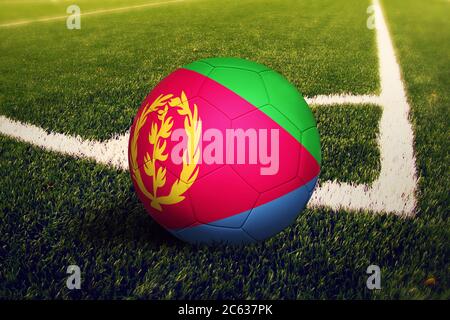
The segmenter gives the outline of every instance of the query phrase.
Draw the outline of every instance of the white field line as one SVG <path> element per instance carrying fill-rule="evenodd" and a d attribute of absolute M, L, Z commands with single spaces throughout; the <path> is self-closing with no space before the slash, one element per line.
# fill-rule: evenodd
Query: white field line
<path fill-rule="evenodd" d="M 102 142 L 93 140 L 86 140 L 78 136 L 76 137 L 59 133 L 49 133 L 45 130 L 37 126 L 16 121 L 0 115 L 0 133 L 48 150 L 81 158 L 88 158 L 100 163 L 112 166 L 118 169 L 128 170 L 128 161 L 127 152 L 129 136 L 129 132 L 115 136 L 108 140 Z M 375 96 L 328 95 L 306 98 L 309 105 L 349 104 L 370 103 L 379 104 L 379 97 Z"/>
<path fill-rule="evenodd" d="M 380 125 L 379 143 L 381 156 L 381 171 L 378 179 L 370 186 L 362 184 L 356 185 L 334 182 L 327 182 L 315 191 L 310 202 L 310 206 L 320 206 L 325 205 L 337 210 L 343 208 L 355 210 L 366 210 L 378 212 L 393 212 L 402 216 L 415 216 L 416 199 L 415 195 L 417 184 L 415 160 L 413 145 L 414 140 L 412 127 L 408 119 L 410 109 L 401 77 L 400 68 L 396 60 L 394 49 L 384 17 L 378 0 L 374 0 L 375 17 L 381 86 L 380 104 L 383 109 Z"/>
<path fill-rule="evenodd" d="M 127 153 L 129 133 L 116 136 L 108 140 L 103 142 L 91 140 L 85 140 L 80 137 L 76 137 L 58 133 L 48 133 L 44 130 L 36 126 L 15 121 L 0 115 L 0 133 L 48 150 L 73 156 L 79 158 L 88 158 L 100 163 L 112 166 L 118 169 L 128 169 Z"/>
<path fill-rule="evenodd" d="M 407 217 L 414 217 L 416 202 L 415 194 L 417 183 L 415 161 L 413 150 L 413 131 L 408 119 L 409 107 L 400 73 L 400 68 L 396 60 L 394 50 L 379 2 L 374 0 L 380 73 L 381 81 L 381 96 L 354 96 L 350 95 L 322 96 L 307 98 L 307 103 L 317 105 L 374 103 L 380 105 L 383 109 L 380 125 L 379 143 L 381 156 L 381 171 L 379 177 L 372 185 L 340 183 L 335 181 L 323 183 L 321 187 L 316 189 L 309 203 L 310 207 L 326 206 L 336 210 L 343 208 L 353 210 L 366 210 L 376 212 L 385 212 Z M 48 133 L 41 128 L 9 119 L 0 115 L 0 133 L 37 146 L 46 149 L 80 158 L 88 158 L 100 163 L 112 166 L 118 169 L 126 170 L 128 166 L 127 152 L 129 132 L 114 137 L 104 142 L 87 140 L 80 138 L 57 133 Z"/>
<path fill-rule="evenodd" d="M 126 11 L 148 7 L 158 6 L 167 4 L 183 2 L 187 0 L 171 0 L 169 1 L 155 2 L 129 6 L 114 8 L 106 9 L 102 9 L 85 12 L 81 11 L 80 15 L 81 17 L 86 16 L 112 13 Z M 69 14 L 58 16 L 40 18 L 36 19 L 22 20 L 1 24 L 0 23 L 0 27 L 13 27 L 18 26 L 25 25 L 38 22 L 48 22 L 58 20 L 63 20 L 68 18 Z"/>

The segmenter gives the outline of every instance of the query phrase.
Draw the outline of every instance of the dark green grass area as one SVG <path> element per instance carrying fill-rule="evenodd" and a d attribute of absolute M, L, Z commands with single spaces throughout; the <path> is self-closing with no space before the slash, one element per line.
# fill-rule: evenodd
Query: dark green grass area
<path fill-rule="evenodd" d="M 177 240 L 153 222 L 135 196 L 127 172 L 118 173 L 101 166 L 50 153 L 1 137 L 0 142 L 0 182 L 2 186 L 0 190 L 1 221 L 0 228 L 0 297 L 7 298 L 253 298 L 411 298 L 450 297 L 446 275 L 446 245 L 442 240 L 448 236 L 448 231 L 429 224 L 423 219 L 402 219 L 390 216 L 374 216 L 369 213 L 334 212 L 323 210 L 307 210 L 301 214 L 294 225 L 265 243 L 240 248 L 191 246 Z M 373 292 L 366 289 L 366 267 L 374 262 L 382 268 L 382 291 Z M 82 272 L 82 289 L 76 292 L 66 289 L 66 267 L 71 264 L 78 264 Z M 437 279 L 437 286 L 427 288 L 423 282 L 430 275 Z"/>
<path fill-rule="evenodd" d="M 317 121 L 321 138 L 322 160 L 323 158 L 320 177 L 321 181 L 336 180 L 343 182 L 364 183 L 372 183 L 378 176 L 381 168 L 380 157 L 380 153 L 377 138 L 379 131 L 379 121 L 381 117 L 382 111 L 379 106 L 371 105 L 351 105 L 335 106 L 331 105 L 327 106 L 313 107 L 313 111 Z"/>
<path fill-rule="evenodd" d="M 359 94 L 372 93 L 378 91 L 378 75 L 374 33 L 366 28 L 368 0 L 281 1 L 255 0 L 223 1 L 191 1 L 123 12 L 82 17 L 81 30 L 66 30 L 65 20 L 31 24 L 18 27 L 0 28 L 0 53 L 2 57 L 0 64 L 0 114 L 35 124 L 50 130 L 77 135 L 87 138 L 105 139 L 114 134 L 128 129 L 141 102 L 151 89 L 165 76 L 179 67 L 201 58 L 223 56 L 247 58 L 264 64 L 282 73 L 306 95 L 349 93 Z"/>

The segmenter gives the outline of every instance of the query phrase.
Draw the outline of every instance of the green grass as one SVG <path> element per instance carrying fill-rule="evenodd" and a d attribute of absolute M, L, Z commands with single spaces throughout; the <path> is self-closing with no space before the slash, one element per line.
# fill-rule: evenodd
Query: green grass
<path fill-rule="evenodd" d="M 123 7 L 168 1 L 171 0 L 110 0 L 106 1 L 78 0 L 75 2 L 72 0 L 60 0 L 56 1 L 46 0 L 37 0 L 32 1 L 26 0 L 0 0 L 0 24 L 14 23 L 14 22 L 30 20 L 63 16 L 67 15 L 66 11 L 68 6 L 75 4 L 79 6 L 82 14 L 96 10 L 110 9 L 119 7 Z"/>
<path fill-rule="evenodd" d="M 313 109 L 321 136 L 321 146 L 323 157 L 322 168 L 320 176 L 322 181 L 333 180 L 337 180 L 342 182 L 365 183 L 372 183 L 378 176 L 381 168 L 379 147 L 377 142 L 378 126 L 382 111 L 380 107 L 373 105 L 361 105 L 357 106 L 346 105 L 342 106 L 320 106 Z"/>
<path fill-rule="evenodd" d="M 416 218 L 404 219 L 389 215 L 321 209 L 304 211 L 293 226 L 266 242 L 241 248 L 192 246 L 178 241 L 151 220 L 136 197 L 128 173 L 49 152 L 0 136 L 0 298 L 204 298 L 274 298 L 291 299 L 324 298 L 411 299 L 450 298 L 448 171 L 449 155 L 448 137 L 449 39 L 448 1 L 413 2 L 402 0 L 384 2 L 412 108 L 411 118 L 415 132 L 415 147 L 419 175 L 418 210 Z M 0 113 L 54 130 L 99 138 L 127 128 L 142 97 L 164 74 L 188 61 L 218 53 L 252 58 L 279 70 L 308 95 L 349 91 L 359 93 L 377 91 L 373 32 L 365 28 L 366 2 L 303 2 L 295 4 L 296 12 L 292 1 L 254 7 L 254 1 L 229 2 L 225 5 L 200 1 L 176 6 L 87 19 L 81 33 L 68 34 L 55 22 L 6 30 L 1 29 L 1 54 Z M 370 183 L 379 173 L 379 159 L 376 138 L 380 109 L 373 105 L 314 107 L 321 133 L 324 160 L 323 179 Z M 66 266 L 77 263 L 82 269 L 82 291 L 66 290 Z M 382 268 L 382 291 L 366 290 L 366 267 L 375 263 Z M 188 16 L 187 9 L 200 8 L 193 16 L 197 19 L 189 27 L 147 19 L 167 15 L 180 18 Z M 176 35 L 172 42 L 164 42 L 164 30 L 170 28 Z M 423 284 L 429 276 L 438 280 L 433 287 Z M 245 16 L 245 7 L 253 10 L 254 16 Z M 205 20 L 217 8 L 216 19 Z M 348 155 L 357 152 L 356 160 Z M 124 26 L 122 17 L 129 19 Z"/>
<path fill-rule="evenodd" d="M 269 1 L 241 0 L 237 1 L 191 1 L 118 13 L 83 17 L 81 30 L 66 30 L 65 21 L 55 21 L 10 28 L 0 28 L 0 51 L 2 58 L 0 65 L 0 113 L 16 119 L 36 124 L 47 129 L 89 138 L 106 139 L 115 133 L 127 131 L 140 104 L 149 91 L 165 76 L 177 68 L 201 58 L 216 56 L 232 56 L 246 58 L 265 64 L 282 73 L 306 95 L 350 93 L 372 93 L 378 90 L 374 32 L 365 29 L 367 1 L 339 1 L 327 0 L 320 3 L 311 1 Z"/>

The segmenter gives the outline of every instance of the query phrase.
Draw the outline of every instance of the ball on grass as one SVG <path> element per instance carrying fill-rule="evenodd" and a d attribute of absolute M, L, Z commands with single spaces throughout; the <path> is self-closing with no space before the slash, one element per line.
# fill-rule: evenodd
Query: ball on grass
<path fill-rule="evenodd" d="M 131 176 L 138 196 L 151 216 L 176 237 L 192 243 L 249 243 L 263 240 L 275 235 L 294 222 L 299 213 L 304 209 L 315 187 L 320 169 L 321 157 L 319 135 L 313 115 L 300 92 L 281 75 L 265 66 L 247 60 L 232 58 L 211 58 L 193 62 L 173 72 L 159 83 L 146 97 L 137 113 L 131 128 L 129 146 L 129 163 Z"/>

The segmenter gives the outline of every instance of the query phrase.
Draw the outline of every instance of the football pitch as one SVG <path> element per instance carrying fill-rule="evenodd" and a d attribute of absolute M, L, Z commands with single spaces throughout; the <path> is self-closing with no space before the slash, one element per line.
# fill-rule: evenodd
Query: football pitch
<path fill-rule="evenodd" d="M 23 298 L 106 299 L 110 298 L 187 299 L 405 299 L 450 298 L 449 148 L 450 30 L 449 1 L 300 0 L 248 0 L 230 1 L 186 0 L 76 1 L 81 9 L 81 30 L 66 29 L 66 8 L 74 1 L 0 0 L 1 74 L 0 99 L 0 299 Z M 195 60 L 217 56 L 242 57 L 261 63 L 285 75 L 303 94 L 316 115 L 322 143 L 322 168 L 319 184 L 308 206 L 292 226 L 264 243 L 242 247 L 189 245 L 179 241 L 151 220 L 135 194 L 127 168 L 128 131 L 137 110 L 147 93 L 170 72 Z M 66 289 L 67 265 L 78 264 L 82 271 L 82 290 Z M 368 265 L 381 266 L 382 289 L 370 291 L 366 286 Z"/>

